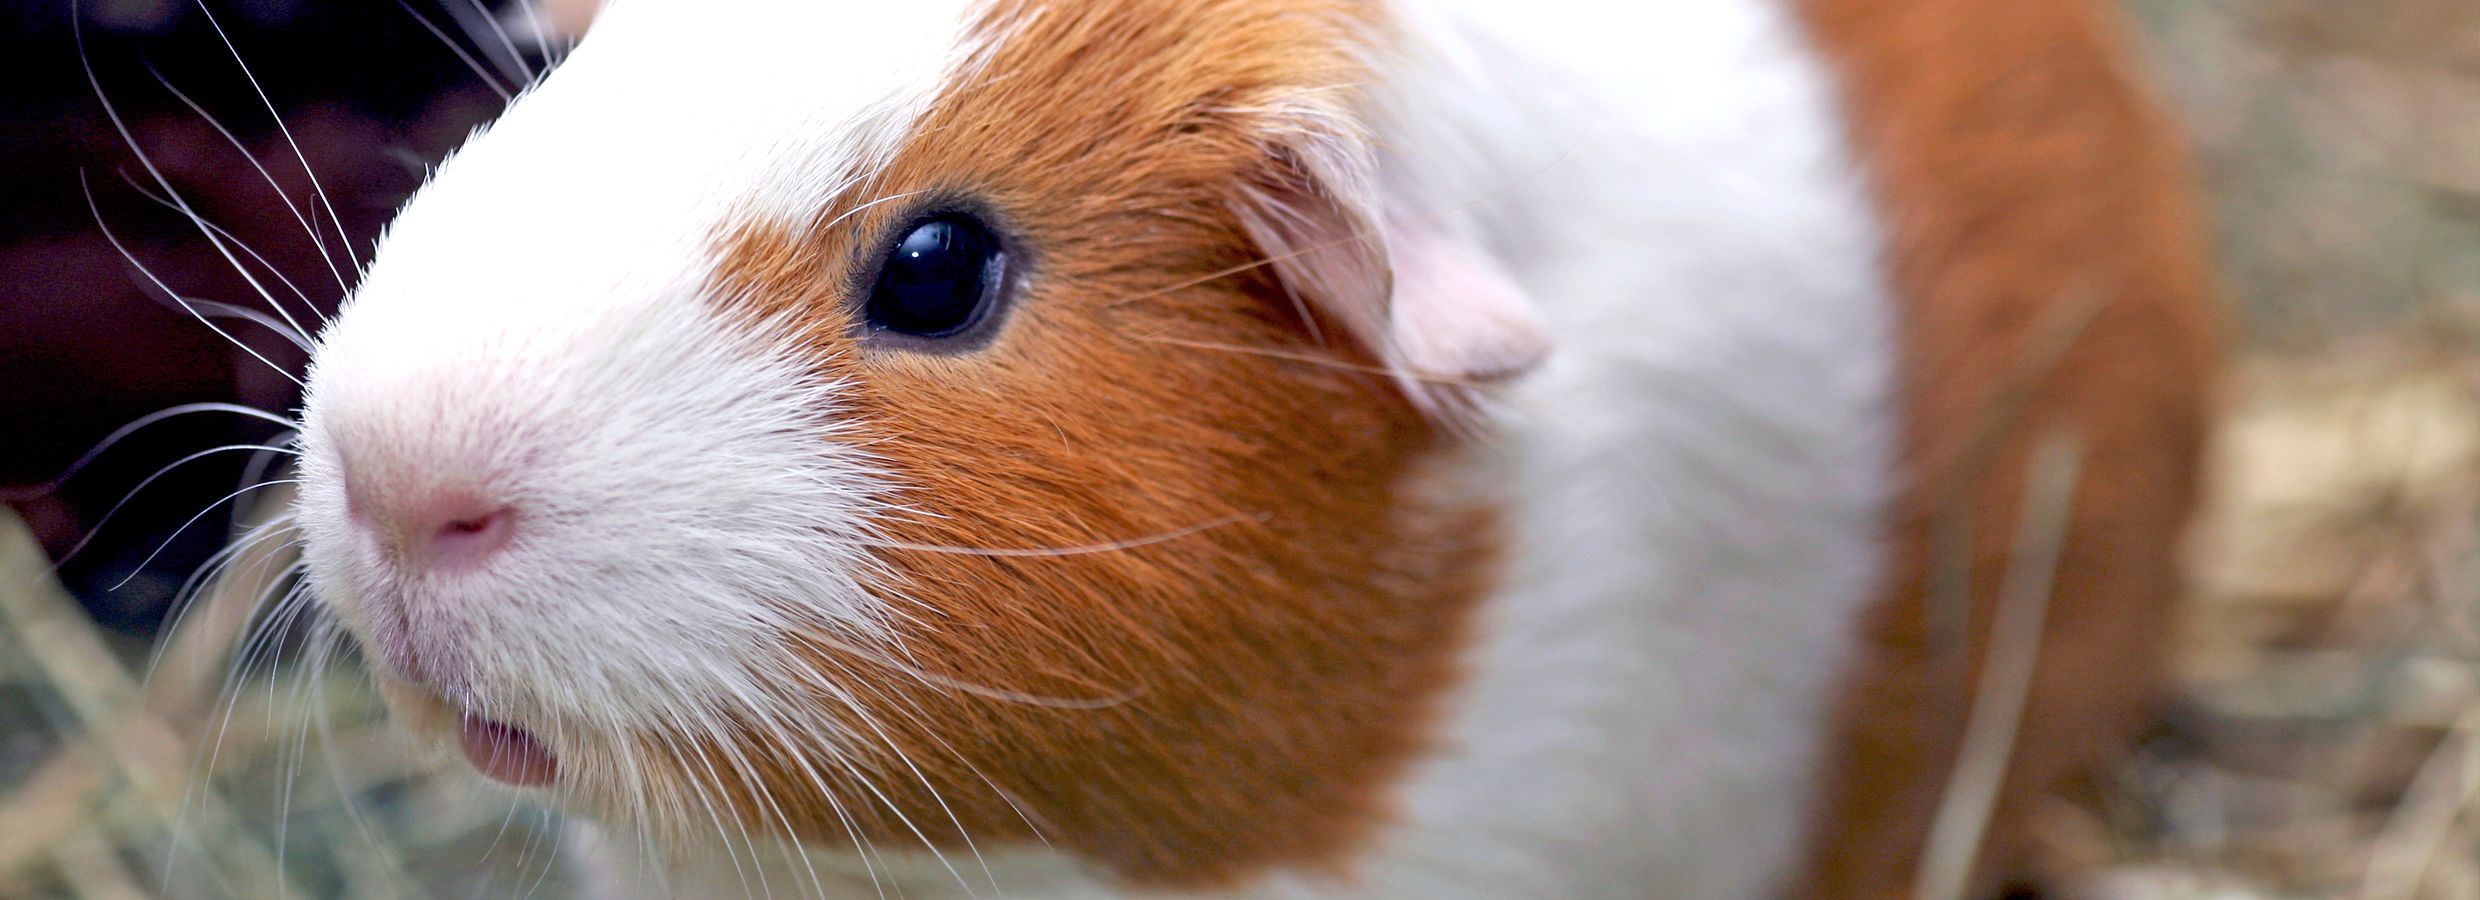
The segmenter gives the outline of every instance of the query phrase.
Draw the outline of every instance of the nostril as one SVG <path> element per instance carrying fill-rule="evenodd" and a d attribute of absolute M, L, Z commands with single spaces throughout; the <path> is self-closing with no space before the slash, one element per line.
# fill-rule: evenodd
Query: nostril
<path fill-rule="evenodd" d="M 513 536 L 513 511 L 504 507 L 449 518 L 430 533 L 428 549 L 434 562 L 444 564 L 475 564 L 504 548 Z"/>

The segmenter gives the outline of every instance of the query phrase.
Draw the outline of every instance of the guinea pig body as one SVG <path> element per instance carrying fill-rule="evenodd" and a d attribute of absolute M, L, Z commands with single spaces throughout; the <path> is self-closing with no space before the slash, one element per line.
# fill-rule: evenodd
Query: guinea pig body
<path fill-rule="evenodd" d="M 321 340 L 306 404 L 300 518 L 317 596 L 360 643 L 407 730 L 494 778 L 599 821 L 580 854 L 606 893 L 1404 896 L 1858 896 L 1905 893 L 1957 749 L 2036 434 L 2071 433 L 2085 449 L 2024 724 L 1976 879 L 2021 875 L 2024 810 L 2126 735 L 2157 670 L 2176 534 L 2191 498 L 2212 326 L 2175 148 L 2121 75 L 2099 12 L 1987 0 L 1727 0 L 1616 12 L 1588 3 L 1109 0 L 852 5 L 622 1 L 567 63 L 446 164 L 391 229 L 355 298 Z M 1941 561 L 1960 561 L 1958 629 L 1929 603 Z M 1978 526 L 1942 544 L 1937 522 L 1958 508 Z"/>

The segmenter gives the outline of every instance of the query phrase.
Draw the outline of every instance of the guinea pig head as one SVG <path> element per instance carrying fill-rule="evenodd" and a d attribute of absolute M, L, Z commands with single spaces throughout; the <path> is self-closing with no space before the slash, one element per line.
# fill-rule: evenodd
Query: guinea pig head
<path fill-rule="evenodd" d="M 821 846 L 947 849 L 1041 842 L 1139 884 L 1219 884 L 1276 868 L 1337 871 L 1386 818 L 1390 785 L 1422 751 L 1498 556 L 1498 499 L 1464 478 L 1474 397 L 1542 355 L 1522 297 L 1463 240 L 1389 193 L 1365 96 L 1389 23 L 1359 2 L 1177 0 L 983 4 L 752 4 L 765 10 L 637 0 L 614 7 L 567 64 L 441 169 L 390 230 L 354 299 L 321 340 L 306 406 L 301 518 L 315 593 L 365 651 L 397 714 L 418 738 L 463 751 L 483 772 L 589 814 L 649 829 L 663 845 L 794 837 Z"/>

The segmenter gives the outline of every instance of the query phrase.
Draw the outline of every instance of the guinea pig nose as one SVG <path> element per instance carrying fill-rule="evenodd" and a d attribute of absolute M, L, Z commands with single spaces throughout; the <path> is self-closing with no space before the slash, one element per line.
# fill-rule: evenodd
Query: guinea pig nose
<path fill-rule="evenodd" d="M 481 565 L 506 548 L 515 537 L 519 515 L 513 506 L 475 493 L 458 490 L 437 490 L 394 498 L 395 503 L 351 505 L 357 522 L 397 555 L 401 564 L 415 567 L 457 569 Z"/>
<path fill-rule="evenodd" d="M 498 552 L 510 542 L 514 531 L 512 510 L 506 506 L 484 507 L 468 505 L 454 508 L 429 520 L 439 523 L 429 528 L 427 549 L 430 560 L 436 564 L 457 565 L 476 564 Z"/>

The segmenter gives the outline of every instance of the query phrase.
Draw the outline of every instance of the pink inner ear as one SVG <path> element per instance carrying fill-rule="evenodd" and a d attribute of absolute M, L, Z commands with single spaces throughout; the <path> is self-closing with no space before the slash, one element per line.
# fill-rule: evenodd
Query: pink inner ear
<path fill-rule="evenodd" d="M 1414 225 L 1395 228 L 1387 239 L 1393 279 L 1388 338 L 1393 363 L 1405 369 L 1410 377 L 1467 382 L 1489 382 L 1507 379 L 1533 369 L 1547 356 L 1550 346 L 1534 308 L 1522 289 L 1481 249 L 1434 228 Z"/>
<path fill-rule="evenodd" d="M 1488 384 L 1528 372 L 1546 357 L 1550 346 L 1528 296 L 1484 250 L 1428 216 L 1407 213 L 1383 197 L 1375 158 L 1364 141 L 1312 140 L 1269 149 L 1269 170 L 1244 185 L 1236 211 L 1295 297 L 1314 306 L 1389 364 L 1412 398 L 1439 413 L 1462 404 L 1453 401 L 1453 386 Z M 1295 134 L 1349 129 L 1345 125 L 1291 128 Z"/>

